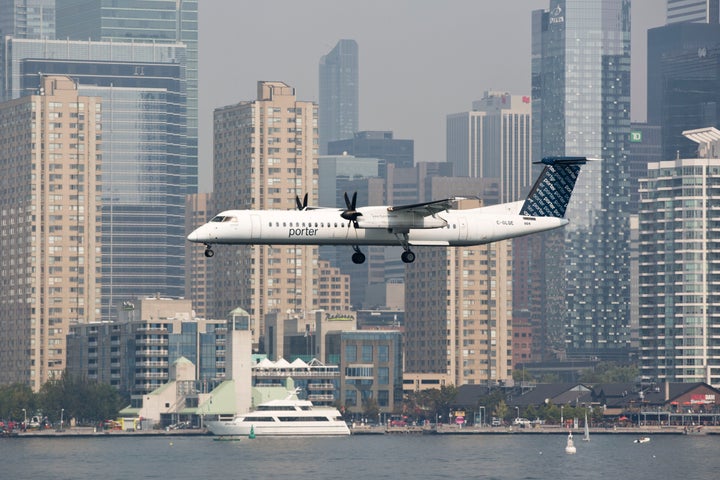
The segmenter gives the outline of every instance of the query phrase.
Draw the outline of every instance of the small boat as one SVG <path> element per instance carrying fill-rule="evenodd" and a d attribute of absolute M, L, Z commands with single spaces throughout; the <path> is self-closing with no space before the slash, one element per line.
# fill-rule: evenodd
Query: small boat
<path fill-rule="evenodd" d="M 646 443 L 650 442 L 650 438 L 648 437 L 641 437 L 639 438 L 634 440 L 634 443 Z"/>
<path fill-rule="evenodd" d="M 582 440 L 588 442 L 590 441 L 590 435 L 588 421 L 587 416 L 587 412 L 585 415 L 584 434 L 584 435 Z"/>
<path fill-rule="evenodd" d="M 570 454 L 575 454 L 576 452 L 576 446 L 575 448 L 572 432 L 569 432 L 567 443 L 565 449 L 565 453 Z"/>

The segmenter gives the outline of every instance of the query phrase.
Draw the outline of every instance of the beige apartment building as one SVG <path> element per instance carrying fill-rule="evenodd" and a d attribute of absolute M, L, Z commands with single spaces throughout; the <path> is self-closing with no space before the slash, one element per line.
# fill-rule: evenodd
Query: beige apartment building
<path fill-rule="evenodd" d="M 74 82 L 67 76 L 48 76 L 42 79 L 42 87 L 36 94 L 0 104 L 0 239 L 3 253 L 0 257 L 0 332 L 2 344 L 0 351 L 0 384 L 18 382 L 30 385 L 36 392 L 44 382 L 62 374 L 66 366 L 66 336 L 71 325 L 96 321 L 100 316 L 101 136 L 101 102 L 99 98 L 79 96 Z"/>
<path fill-rule="evenodd" d="M 282 82 L 259 81 L 257 99 L 219 108 L 214 111 L 214 179 L 213 202 L 217 211 L 232 209 L 296 209 L 296 196 L 308 195 L 308 204 L 317 204 L 318 117 L 316 103 L 297 100 L 294 88 Z M 264 316 L 271 313 L 289 316 L 301 314 L 318 308 L 318 246 L 217 245 L 211 262 L 213 273 L 213 303 L 210 313 L 213 318 L 224 318 L 237 307 L 249 312 L 254 345 L 258 346 L 264 327 Z"/>
<path fill-rule="evenodd" d="M 203 318 L 209 318 L 209 300 L 211 280 L 210 259 L 203 254 L 205 248 L 204 245 L 187 242 L 185 257 L 185 298 L 191 300 L 196 316 Z M 185 226 L 186 235 L 199 226 L 205 223 L 217 213 L 212 206 L 212 193 L 198 193 L 186 196 L 185 209 L 186 213 Z"/>
<path fill-rule="evenodd" d="M 417 261 L 408 265 L 406 281 L 405 334 L 405 372 L 426 373 L 447 374 L 455 386 L 507 380 L 512 374 L 511 323 L 512 312 L 511 261 L 511 241 L 502 241 L 480 246 L 444 248 L 417 248 Z"/>

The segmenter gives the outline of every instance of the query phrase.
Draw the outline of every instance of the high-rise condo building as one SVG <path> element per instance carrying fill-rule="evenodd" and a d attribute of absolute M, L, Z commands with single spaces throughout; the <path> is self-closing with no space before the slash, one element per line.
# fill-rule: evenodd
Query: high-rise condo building
<path fill-rule="evenodd" d="M 712 23 L 716 24 L 720 23 L 720 0 L 667 0 L 667 24 L 687 22 L 706 23 Z"/>
<path fill-rule="evenodd" d="M 186 246 L 185 262 L 185 298 L 190 300 L 197 316 L 201 318 L 209 318 L 209 308 L 212 282 L 211 275 L 211 260 L 204 255 L 204 246 L 196 244 Z M 216 212 L 213 207 L 211 193 L 199 193 L 186 196 L 186 231 L 190 232 L 199 226 L 207 222 Z"/>
<path fill-rule="evenodd" d="M 80 94 L 103 97 L 103 151 L 102 298 L 104 319 L 114 319 L 121 302 L 138 295 L 160 295 L 175 298 L 184 296 L 185 228 L 185 197 L 192 189 L 196 177 L 187 169 L 190 158 L 187 148 L 184 69 L 186 48 L 183 44 L 40 40 L 5 38 L 4 97 L 16 98 L 36 91 L 39 85 L 39 73 L 70 75 L 76 81 Z"/>
<path fill-rule="evenodd" d="M 0 238 L 3 254 L 0 258 L 1 281 L 0 296 L 0 325 L 3 346 L 0 350 L 0 384 L 23 382 L 37 391 L 47 380 L 60 377 L 66 366 L 66 339 L 70 326 L 100 320 L 101 174 L 102 103 L 100 98 L 80 95 L 76 83 L 69 77 L 45 76 L 35 94 L 0 104 L 0 144 Z"/>
<path fill-rule="evenodd" d="M 686 136 L 700 145 L 699 154 L 692 158 L 653 162 L 648 165 L 647 177 L 640 181 L 641 201 L 639 219 L 639 290 L 640 358 L 641 376 L 659 382 L 705 382 L 717 387 L 720 383 L 720 252 L 720 173 L 720 131 L 714 128 L 704 128 L 685 132 Z"/>
<path fill-rule="evenodd" d="M 405 371 L 417 373 L 441 373 L 450 375 L 455 385 L 478 384 L 490 381 L 499 381 L 511 378 L 512 364 L 511 339 L 512 294 L 511 275 L 511 243 L 507 240 L 479 246 L 444 248 L 417 248 L 417 256 L 421 260 L 407 265 L 405 317 Z"/>
<path fill-rule="evenodd" d="M 554 323 L 547 328 L 556 343 L 548 346 L 570 355 L 626 359 L 629 352 L 630 291 L 629 250 L 629 184 L 627 174 L 627 144 L 630 131 L 630 2 L 623 0 L 550 0 L 548 10 L 537 10 L 532 13 L 532 75 L 533 155 L 538 158 L 556 155 L 593 157 L 581 174 L 566 214 L 571 221 L 564 229 L 544 235 L 546 246 L 553 251 L 545 253 L 542 302 L 544 321 Z"/>
<path fill-rule="evenodd" d="M 231 209 L 296 209 L 296 196 L 302 198 L 307 192 L 309 205 L 317 204 L 317 172 L 317 106 L 311 102 L 297 100 L 294 88 L 279 81 L 259 81 L 257 99 L 219 108 L 214 111 L 214 179 L 213 200 L 216 211 Z M 281 315 L 305 315 L 317 308 L 318 276 L 318 246 L 272 245 L 218 246 L 212 261 L 214 292 L 212 318 L 224 318 L 238 306 L 249 312 L 254 344 L 258 344 L 264 328 L 264 316 L 269 313 Z"/>
<path fill-rule="evenodd" d="M 328 152 L 328 142 L 352 138 L 359 128 L 359 61 L 358 46 L 355 40 L 344 39 L 339 41 L 329 53 L 321 57 L 319 65 L 319 131 L 320 153 L 324 155 Z"/>

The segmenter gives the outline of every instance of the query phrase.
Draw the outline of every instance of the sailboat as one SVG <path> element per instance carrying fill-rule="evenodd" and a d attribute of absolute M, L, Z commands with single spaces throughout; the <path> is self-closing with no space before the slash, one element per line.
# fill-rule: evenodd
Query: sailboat
<path fill-rule="evenodd" d="M 584 433 L 583 440 L 584 441 L 589 442 L 590 440 L 590 435 L 588 421 L 587 417 L 587 413 L 585 413 Z"/>
<path fill-rule="evenodd" d="M 573 436 L 571 431 L 569 431 L 569 433 L 566 446 L 564 451 L 568 454 L 575 454 L 576 452 L 576 448 L 574 444 Z"/>

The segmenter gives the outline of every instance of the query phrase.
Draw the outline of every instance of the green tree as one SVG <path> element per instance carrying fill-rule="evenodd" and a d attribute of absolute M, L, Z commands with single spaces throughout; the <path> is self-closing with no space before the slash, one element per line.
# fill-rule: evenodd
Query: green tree
<path fill-rule="evenodd" d="M 509 408 L 506 403 L 504 399 L 501 399 L 496 405 L 492 411 L 492 415 L 497 418 L 504 419 L 509 415 Z"/>
<path fill-rule="evenodd" d="M 26 415 L 30 419 L 36 412 L 36 396 L 29 386 L 21 383 L 16 383 L 0 387 L 0 418 L 20 421 L 24 419 Z"/>

